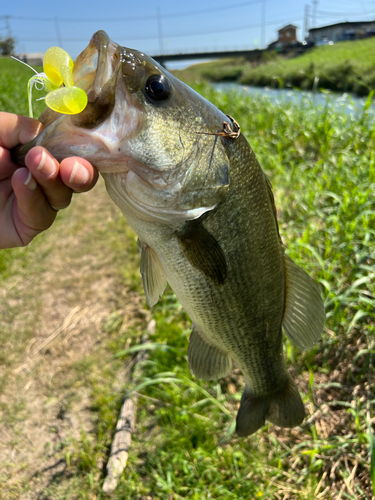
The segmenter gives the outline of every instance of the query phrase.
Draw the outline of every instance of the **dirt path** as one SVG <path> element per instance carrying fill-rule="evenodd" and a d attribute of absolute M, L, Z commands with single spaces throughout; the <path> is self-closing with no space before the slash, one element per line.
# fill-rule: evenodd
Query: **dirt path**
<path fill-rule="evenodd" d="M 2 346 L 0 369 L 0 498 L 37 499 L 54 476 L 67 465 L 56 452 L 64 448 L 64 443 L 78 438 L 82 431 L 90 433 L 94 425 L 94 414 L 91 408 L 89 384 L 85 383 L 87 375 L 101 377 L 101 367 L 111 363 L 113 353 L 107 348 L 108 330 L 105 326 L 116 310 L 117 322 L 120 317 L 122 333 L 130 326 L 142 327 L 148 318 L 148 312 L 144 310 L 144 300 L 119 270 L 119 258 L 128 259 L 131 246 L 131 259 L 138 259 L 134 253 L 135 242 L 131 233 L 122 234 L 118 228 L 122 223 L 119 212 L 109 199 L 102 184 L 86 195 L 76 196 L 68 210 L 60 213 L 58 222 L 27 250 L 26 267 L 21 267 L 23 260 L 14 263 L 15 271 L 0 287 L 0 342 Z M 121 370 L 111 380 L 118 384 L 121 379 Z"/>

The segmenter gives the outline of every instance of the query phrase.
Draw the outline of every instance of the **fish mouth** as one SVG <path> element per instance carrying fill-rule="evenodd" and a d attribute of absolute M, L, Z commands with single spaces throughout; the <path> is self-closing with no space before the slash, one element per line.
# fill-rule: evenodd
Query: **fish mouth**
<path fill-rule="evenodd" d="M 94 103 L 100 96 L 104 87 L 112 77 L 116 69 L 119 65 L 120 60 L 119 51 L 119 46 L 112 41 L 105 31 L 97 31 L 92 37 L 88 46 L 78 57 L 75 63 L 76 81 L 80 81 L 80 76 L 83 72 L 82 78 L 87 78 L 85 66 L 91 67 L 95 75 L 93 84 L 88 92 L 88 103 Z"/>
<path fill-rule="evenodd" d="M 86 107 L 81 113 L 70 116 L 71 124 L 82 129 L 93 129 L 105 121 L 112 112 L 115 105 L 117 84 L 121 70 L 124 49 L 112 41 L 105 31 L 98 31 L 92 37 L 89 44 L 77 58 L 74 65 L 73 80 L 75 85 L 86 91 L 88 98 L 88 103 Z M 46 139 L 46 128 L 55 129 L 67 116 L 46 108 L 38 119 L 46 127 L 35 139 L 23 145 L 18 146 L 11 151 L 12 160 L 19 165 L 25 165 L 25 158 L 28 151 L 37 145 L 42 145 L 49 149 Z M 59 161 L 67 155 L 59 155 L 59 151 L 51 151 Z"/>
<path fill-rule="evenodd" d="M 73 77 L 75 84 L 87 92 L 88 99 L 88 103 L 85 109 L 80 113 L 76 115 L 72 115 L 72 121 L 77 127 L 91 129 L 96 127 L 106 120 L 113 110 L 116 98 L 116 89 L 121 67 L 120 46 L 112 41 L 104 31 L 98 31 L 93 35 L 87 48 L 78 56 L 74 66 Z"/>

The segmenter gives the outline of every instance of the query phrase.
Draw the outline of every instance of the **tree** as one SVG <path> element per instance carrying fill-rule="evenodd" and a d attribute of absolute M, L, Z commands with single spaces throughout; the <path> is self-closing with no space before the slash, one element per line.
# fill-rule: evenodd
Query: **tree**
<path fill-rule="evenodd" d="M 16 41 L 14 37 L 9 36 L 5 38 L 0 36 L 0 55 L 7 56 L 7 55 L 11 55 L 14 53 L 15 49 Z"/>

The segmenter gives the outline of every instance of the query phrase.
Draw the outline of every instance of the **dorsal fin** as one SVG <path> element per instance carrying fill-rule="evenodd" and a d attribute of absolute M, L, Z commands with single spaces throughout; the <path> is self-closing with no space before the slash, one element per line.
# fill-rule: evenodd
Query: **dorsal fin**
<path fill-rule="evenodd" d="M 325 311 L 323 301 L 317 284 L 298 266 L 285 254 L 286 284 L 286 299 L 284 316 L 282 325 L 285 332 L 294 345 L 301 349 L 307 349 L 312 347 L 319 339 L 324 327 L 325 319 Z"/>
<path fill-rule="evenodd" d="M 138 247 L 141 252 L 141 264 L 140 271 L 142 276 L 143 284 L 147 302 L 150 307 L 152 307 L 159 301 L 159 296 L 163 295 L 167 283 L 160 261 L 158 257 L 152 248 L 138 240 Z"/>

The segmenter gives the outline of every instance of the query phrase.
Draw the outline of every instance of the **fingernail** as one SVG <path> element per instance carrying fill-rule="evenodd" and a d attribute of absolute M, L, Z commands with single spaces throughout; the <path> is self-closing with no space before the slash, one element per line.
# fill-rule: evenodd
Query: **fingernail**
<path fill-rule="evenodd" d="M 77 161 L 76 161 L 73 167 L 70 178 L 69 179 L 69 183 L 77 185 L 82 185 L 86 183 L 89 179 L 89 173 L 86 168 Z"/>
<path fill-rule="evenodd" d="M 28 176 L 24 184 L 27 188 L 33 191 L 34 190 L 37 188 L 37 184 L 35 180 L 30 171 L 29 170 Z"/>
<path fill-rule="evenodd" d="M 42 153 L 39 165 L 36 169 L 41 172 L 47 176 L 48 177 L 52 176 L 56 171 L 56 166 L 54 161 L 51 157 L 47 155 L 45 150 L 43 150 Z"/>
<path fill-rule="evenodd" d="M 32 130 L 28 129 L 25 129 L 21 131 L 20 136 L 20 140 L 22 144 L 24 144 L 33 140 L 41 131 L 43 127 L 41 123 L 39 123 L 36 128 Z"/>

